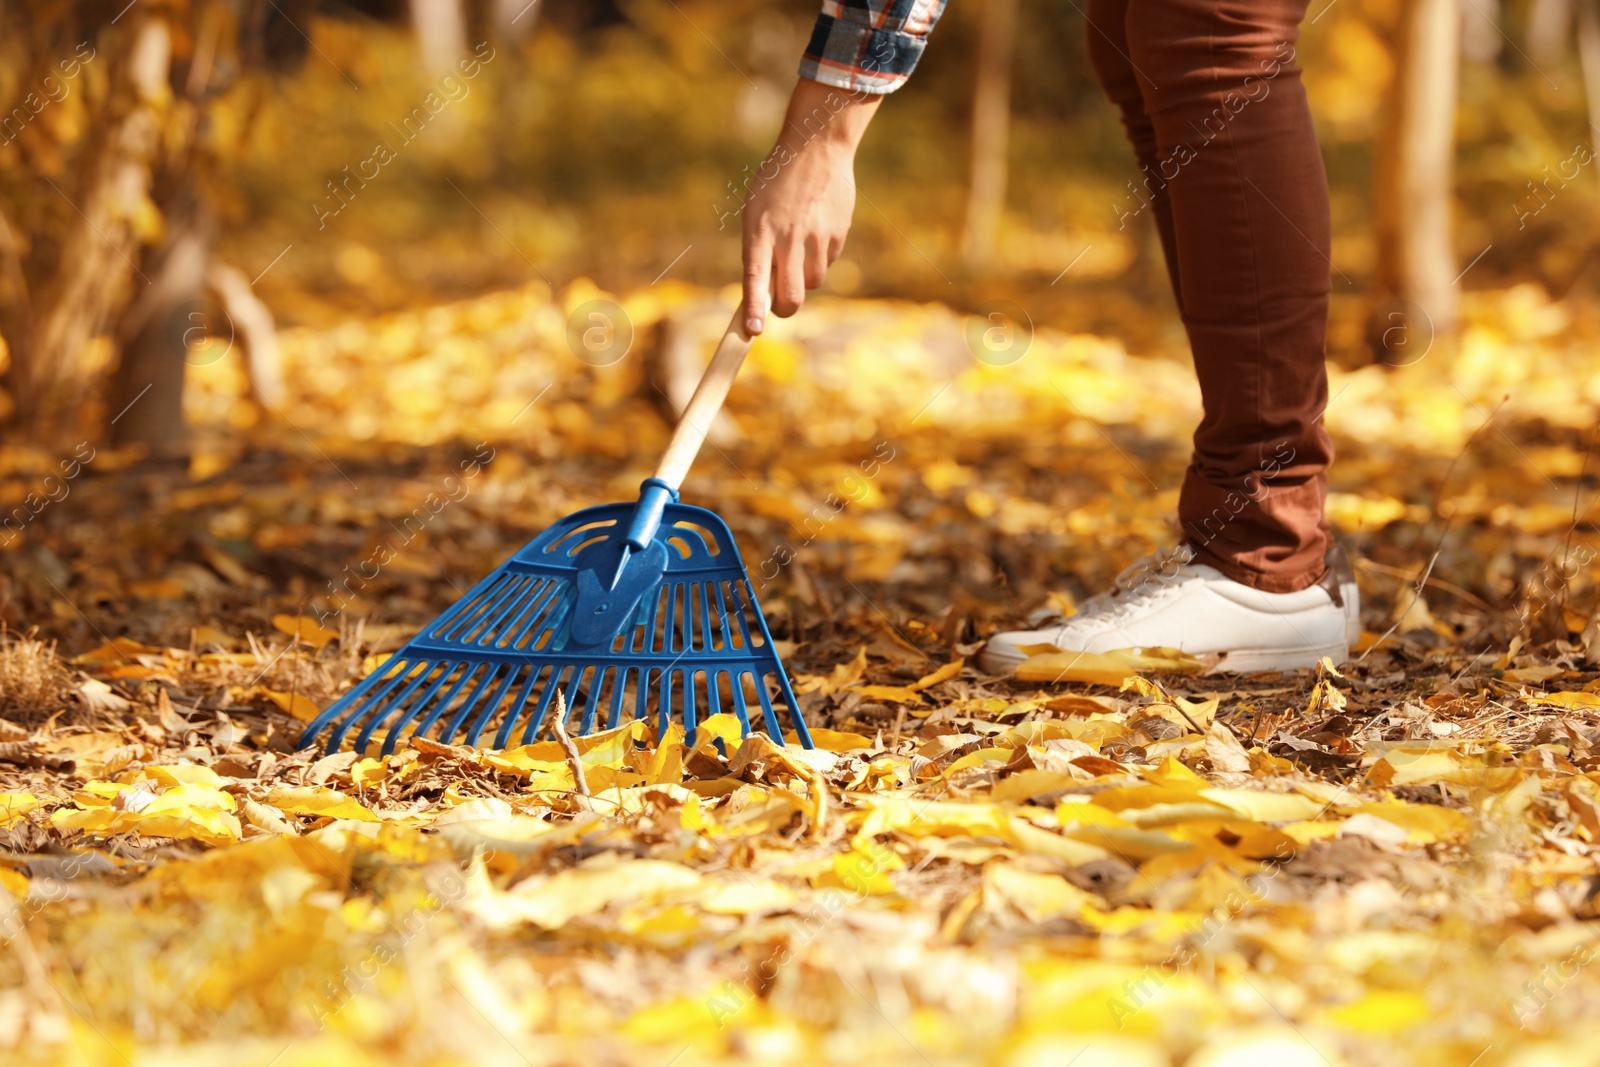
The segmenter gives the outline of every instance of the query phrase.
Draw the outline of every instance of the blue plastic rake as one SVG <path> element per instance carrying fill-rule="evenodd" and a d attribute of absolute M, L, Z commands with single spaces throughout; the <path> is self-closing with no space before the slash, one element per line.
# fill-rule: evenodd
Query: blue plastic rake
<path fill-rule="evenodd" d="M 501 565 L 317 718 L 300 738 L 302 748 L 331 726 L 326 751 L 335 752 L 354 729 L 353 747 L 361 752 L 380 737 L 385 755 L 411 735 L 470 745 L 492 729 L 494 747 L 530 742 L 540 733 L 553 705 L 578 718 L 575 734 L 621 725 L 628 718 L 655 719 L 659 737 L 676 715 L 690 734 L 703 716 L 731 709 L 748 735 L 757 707 L 767 734 L 781 740 L 784 715 L 806 748 L 813 743 L 727 524 L 711 511 L 678 503 L 677 491 L 751 344 L 736 315 L 683 414 L 655 476 L 643 482 L 638 502 L 591 507 L 559 521 Z"/>

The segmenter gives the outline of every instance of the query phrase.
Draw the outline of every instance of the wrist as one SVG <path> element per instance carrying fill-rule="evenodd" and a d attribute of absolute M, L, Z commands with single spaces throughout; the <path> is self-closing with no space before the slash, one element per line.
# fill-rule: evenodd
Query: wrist
<path fill-rule="evenodd" d="M 852 157 L 881 101 L 881 97 L 847 92 L 806 78 L 800 78 L 792 94 L 777 144 L 794 153 L 817 151 L 830 155 Z"/>

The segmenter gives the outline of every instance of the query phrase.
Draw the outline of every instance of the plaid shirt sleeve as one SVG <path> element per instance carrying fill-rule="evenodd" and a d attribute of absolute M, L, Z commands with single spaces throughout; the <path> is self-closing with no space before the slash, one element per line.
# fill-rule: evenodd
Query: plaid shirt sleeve
<path fill-rule="evenodd" d="M 800 65 L 800 76 L 845 90 L 884 95 L 900 87 L 914 69 L 926 45 L 927 37 L 944 9 L 946 0 L 824 0 L 822 10 Z"/>

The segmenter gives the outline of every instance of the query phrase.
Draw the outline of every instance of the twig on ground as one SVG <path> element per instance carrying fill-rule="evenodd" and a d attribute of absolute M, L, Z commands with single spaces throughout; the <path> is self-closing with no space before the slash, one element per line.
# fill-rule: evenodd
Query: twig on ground
<path fill-rule="evenodd" d="M 567 709 L 563 695 L 558 689 L 555 695 L 555 713 L 552 724 L 553 735 L 564 751 L 574 779 L 576 793 L 583 798 L 590 798 L 592 794 L 587 783 L 580 754 L 575 743 L 567 732 L 564 723 L 567 713 Z"/>

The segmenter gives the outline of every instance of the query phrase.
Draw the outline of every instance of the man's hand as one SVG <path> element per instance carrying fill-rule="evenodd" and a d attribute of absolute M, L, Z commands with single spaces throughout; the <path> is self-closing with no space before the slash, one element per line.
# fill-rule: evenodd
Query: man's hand
<path fill-rule="evenodd" d="M 880 97 L 862 98 L 802 77 L 793 93 L 780 137 L 757 173 L 743 216 L 744 303 L 746 328 L 752 336 L 764 330 L 769 291 L 772 310 L 781 317 L 793 315 L 803 303 L 805 290 L 821 287 L 828 267 L 839 258 L 848 232 L 855 201 L 853 166 L 856 148 L 880 101 Z"/>

